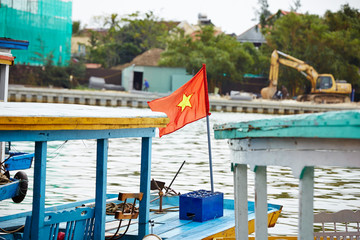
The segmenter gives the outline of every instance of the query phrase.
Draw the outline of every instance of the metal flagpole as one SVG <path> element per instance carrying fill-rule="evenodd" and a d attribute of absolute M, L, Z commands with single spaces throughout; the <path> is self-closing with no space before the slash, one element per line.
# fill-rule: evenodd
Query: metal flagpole
<path fill-rule="evenodd" d="M 207 112 L 206 116 L 207 126 L 208 146 L 209 158 L 210 176 L 211 190 L 212 194 L 214 191 L 213 176 L 212 163 L 211 144 L 210 137 L 210 131 L 209 114 L 208 115 L 209 108 L 209 104 L 207 99 Z M 207 78 L 206 73 L 206 66 L 207 65 L 203 64 L 203 70 L 205 85 L 205 93 L 208 94 Z M 207 98 L 208 100 L 208 95 Z"/>
<path fill-rule="evenodd" d="M 209 158 L 210 174 L 211 190 L 212 194 L 214 191 L 213 177 L 212 162 L 211 145 L 210 138 L 210 136 L 209 117 L 208 115 L 206 116 L 207 126 L 208 143 Z"/>

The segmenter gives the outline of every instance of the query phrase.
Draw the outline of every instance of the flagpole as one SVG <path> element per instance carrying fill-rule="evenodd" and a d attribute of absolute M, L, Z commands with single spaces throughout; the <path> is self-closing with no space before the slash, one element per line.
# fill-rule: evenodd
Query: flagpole
<path fill-rule="evenodd" d="M 206 108 L 207 108 L 206 120 L 207 124 L 207 129 L 208 145 L 209 159 L 210 175 L 211 191 L 213 194 L 214 190 L 213 176 L 212 161 L 211 145 L 210 130 L 209 116 L 208 112 L 210 107 L 209 104 L 209 100 L 205 101 L 207 104 Z M 203 70 L 205 85 L 205 92 L 207 95 L 206 97 L 208 98 L 208 90 L 207 81 L 206 70 L 206 66 L 207 65 L 203 64 Z"/>
<path fill-rule="evenodd" d="M 207 126 L 208 143 L 209 158 L 210 174 L 211 190 L 212 194 L 214 191 L 213 177 L 212 162 L 211 145 L 210 136 L 209 117 L 208 115 L 206 116 Z"/>

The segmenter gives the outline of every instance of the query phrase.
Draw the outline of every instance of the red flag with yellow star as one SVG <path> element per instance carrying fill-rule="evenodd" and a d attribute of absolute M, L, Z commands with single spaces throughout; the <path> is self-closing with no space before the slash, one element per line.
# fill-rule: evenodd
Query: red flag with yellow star
<path fill-rule="evenodd" d="M 148 102 L 148 104 L 152 111 L 161 112 L 166 113 L 170 121 L 165 128 L 159 128 L 160 132 L 160 137 L 167 134 L 171 133 L 181 128 L 187 124 L 193 122 L 209 115 L 209 104 L 207 83 L 206 72 L 206 67 L 204 63 L 203 66 L 200 70 L 194 77 L 181 87 L 172 93 L 171 95 Z"/>

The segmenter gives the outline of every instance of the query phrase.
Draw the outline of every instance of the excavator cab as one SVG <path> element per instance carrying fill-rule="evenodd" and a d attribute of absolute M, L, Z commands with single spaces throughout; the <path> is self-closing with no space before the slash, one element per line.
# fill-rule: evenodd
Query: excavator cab
<path fill-rule="evenodd" d="M 317 80 L 316 81 L 316 89 L 320 89 L 318 90 L 324 89 L 328 89 L 332 88 L 333 84 L 332 78 L 329 76 L 319 76 Z"/>

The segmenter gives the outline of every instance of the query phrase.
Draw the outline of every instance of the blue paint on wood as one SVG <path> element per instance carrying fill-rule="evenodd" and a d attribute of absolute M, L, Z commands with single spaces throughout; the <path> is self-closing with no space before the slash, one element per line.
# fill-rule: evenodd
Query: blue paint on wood
<path fill-rule="evenodd" d="M 360 110 L 354 110 L 350 111 L 338 111 L 315 114 L 304 114 L 281 117 L 272 118 L 241 122 L 230 123 L 214 125 L 214 135 L 216 139 L 228 139 L 254 137 L 299 137 L 322 138 L 343 138 L 360 139 Z"/>
<path fill-rule="evenodd" d="M 103 239 L 105 235 L 105 229 L 106 203 L 107 169 L 108 145 L 108 139 L 97 139 L 97 153 L 96 176 L 96 189 L 95 220 L 94 239 Z"/>
<path fill-rule="evenodd" d="M 30 216 L 31 216 L 31 211 L 26 211 L 28 212 L 23 212 L 16 214 L 4 216 L 0 217 L 0 228 L 6 229 L 7 228 L 16 226 L 20 226 L 25 224 L 25 217 Z M 48 207 L 45 208 L 45 212 L 51 212 L 64 210 L 75 209 L 75 208 L 83 205 L 86 204 L 94 203 L 96 199 L 86 199 L 88 200 L 83 200 L 81 201 L 64 204 Z M 115 198 L 117 199 L 118 194 L 107 194 L 106 199 L 111 199 Z M 113 219 L 113 216 L 110 217 Z"/>
<path fill-rule="evenodd" d="M 27 50 L 28 48 L 29 43 L 28 41 L 16 40 L 8 38 L 0 38 L 0 48 L 9 49 L 23 50 Z"/>
<path fill-rule="evenodd" d="M 44 226 L 45 201 L 46 172 L 46 162 L 47 142 L 35 142 L 35 153 L 34 176 L 33 197 L 32 212 L 31 231 L 32 235 L 32 239 L 42 239 L 43 234 L 41 232 Z"/>
<path fill-rule="evenodd" d="M 5 169 L 5 170 L 9 171 L 27 169 L 31 167 L 31 166 L 34 155 L 33 153 L 15 152 L 10 152 L 10 156 L 9 158 L 5 160 L 5 165 L 4 163 Z"/>
<path fill-rule="evenodd" d="M 65 239 L 90 239 L 93 233 L 94 217 L 95 216 L 93 208 L 88 208 L 79 208 L 72 210 L 68 211 L 52 212 L 45 213 L 44 220 L 44 227 L 42 233 L 42 239 L 51 240 L 59 239 L 58 238 L 60 230 L 65 233 Z M 23 239 L 34 239 L 29 227 L 32 221 L 32 217 L 27 215 L 24 230 Z M 65 223 L 65 229 L 62 228 L 62 223 Z"/>
<path fill-rule="evenodd" d="M 48 131 L 1 131 L 0 137 L 0 141 L 46 141 L 71 140 L 94 139 L 119 138 L 138 137 L 155 137 L 155 128 L 137 128 L 135 129 L 122 129 L 100 130 L 64 130 L 54 131 L 56 130 Z"/>
<path fill-rule="evenodd" d="M 139 205 L 139 213 L 140 211 L 139 217 L 138 232 L 139 240 L 149 233 L 149 222 L 150 200 L 150 182 L 151 174 L 151 154 L 152 138 L 146 137 L 142 137 L 141 158 L 141 167 L 140 186 L 140 190 L 143 194 L 143 198 Z"/>
<path fill-rule="evenodd" d="M 214 219 L 202 223 L 189 220 L 179 220 L 179 212 L 169 212 L 165 214 L 157 214 L 152 211 L 148 218 L 155 221 L 155 225 L 152 231 L 164 239 L 182 239 L 186 240 L 201 239 L 205 237 L 225 230 L 234 227 L 234 201 L 229 199 L 224 199 L 224 217 Z M 66 209 L 71 210 L 75 209 L 75 207 L 87 202 L 93 202 L 96 200 L 92 199 L 91 200 L 72 203 L 57 206 L 57 207 L 46 208 L 46 213 L 52 211 L 58 212 Z M 175 196 L 171 197 L 163 197 L 163 208 L 179 206 L 179 197 Z M 138 233 L 138 225 L 132 224 L 130 227 L 125 239 L 142 239 L 137 237 Z M 254 202 L 248 202 L 249 213 L 248 218 L 250 220 L 255 218 L 254 210 Z M 282 207 L 279 205 L 268 204 L 268 213 L 278 211 Z M 23 225 L 25 221 L 24 214 L 15 214 L 19 217 L 22 217 L 22 222 L 13 223 L 12 227 Z M 107 196 L 111 202 L 118 203 L 117 198 L 117 194 L 108 194 Z M 158 208 L 159 201 L 158 200 L 151 203 L 151 208 L 154 209 Z M 106 216 L 106 222 L 114 221 L 113 215 Z M 0 217 L 0 227 L 3 227 L 4 225 Z M 12 216 L 9 217 L 14 220 Z M 11 225 L 7 225 L 8 228 Z M 64 208 L 65 206 L 69 207 Z"/>
<path fill-rule="evenodd" d="M 14 181 L 5 185 L 0 185 L 0 201 L 2 200 L 11 198 L 17 195 L 17 190 L 19 186 L 19 180 L 12 179 L 14 180 Z"/>

